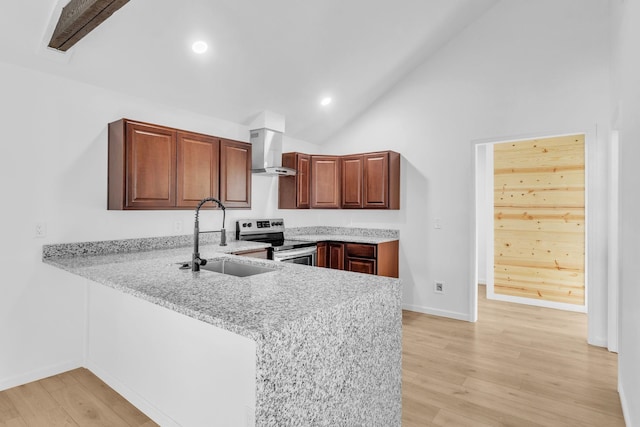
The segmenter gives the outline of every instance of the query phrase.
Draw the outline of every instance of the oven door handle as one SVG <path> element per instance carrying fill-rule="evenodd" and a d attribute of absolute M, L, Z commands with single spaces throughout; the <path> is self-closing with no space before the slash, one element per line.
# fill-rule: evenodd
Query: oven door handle
<path fill-rule="evenodd" d="M 317 247 L 309 247 L 298 249 L 289 250 L 281 251 L 274 251 L 273 256 L 274 260 L 284 260 L 298 257 L 303 256 L 315 254 L 317 251 Z"/>

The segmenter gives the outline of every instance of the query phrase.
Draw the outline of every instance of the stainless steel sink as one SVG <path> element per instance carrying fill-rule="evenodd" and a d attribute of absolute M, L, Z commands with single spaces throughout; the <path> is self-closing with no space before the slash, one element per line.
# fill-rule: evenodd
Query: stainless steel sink
<path fill-rule="evenodd" d="M 208 261 L 205 265 L 200 266 L 201 270 L 205 270 L 239 277 L 243 277 L 266 273 L 269 272 L 276 271 L 276 269 L 272 268 L 241 263 L 225 259 L 223 260 Z"/>

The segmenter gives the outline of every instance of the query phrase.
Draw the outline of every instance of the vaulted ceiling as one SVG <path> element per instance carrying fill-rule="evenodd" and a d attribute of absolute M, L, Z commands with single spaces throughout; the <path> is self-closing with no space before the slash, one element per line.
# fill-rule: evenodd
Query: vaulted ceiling
<path fill-rule="evenodd" d="M 285 116 L 287 135 L 320 144 L 362 112 L 410 71 L 439 49 L 498 0 L 194 0 L 132 0 L 72 48 L 66 54 L 50 52 L 45 48 L 62 7 L 69 0 L 13 0 L 0 4 L 0 61 L 15 63 L 188 110 L 248 125 L 258 113 L 268 110 Z M 191 49 L 192 42 L 200 39 L 206 41 L 210 48 L 205 54 L 195 55 Z M 319 105 L 322 96 L 331 96 L 334 102 L 325 109 Z"/>

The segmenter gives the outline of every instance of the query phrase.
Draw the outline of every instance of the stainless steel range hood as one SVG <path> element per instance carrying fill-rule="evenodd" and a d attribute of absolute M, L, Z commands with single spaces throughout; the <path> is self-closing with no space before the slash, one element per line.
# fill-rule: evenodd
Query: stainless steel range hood
<path fill-rule="evenodd" d="M 282 149 L 283 133 L 266 128 L 250 130 L 250 142 L 252 145 L 252 173 L 256 174 L 278 176 L 285 176 L 296 175 L 296 169 L 282 167 Z"/>

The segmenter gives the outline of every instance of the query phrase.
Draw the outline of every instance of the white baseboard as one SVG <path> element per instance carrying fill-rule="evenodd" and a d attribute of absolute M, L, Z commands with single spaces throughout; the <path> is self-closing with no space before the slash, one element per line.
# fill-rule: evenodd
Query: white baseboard
<path fill-rule="evenodd" d="M 535 306 L 562 310 L 567 311 L 586 313 L 587 311 L 586 306 L 582 306 L 566 303 L 562 303 L 551 301 L 533 299 L 508 295 L 497 294 L 488 288 L 487 289 L 487 299 L 516 303 Z"/>
<path fill-rule="evenodd" d="M 618 383 L 618 390 L 621 403 L 624 420 L 626 425 L 630 427 L 636 426 L 631 418 L 631 414 L 629 408 L 629 404 L 626 396 L 624 390 L 622 383 L 619 378 Z"/>
<path fill-rule="evenodd" d="M 608 344 L 607 338 L 603 337 L 593 337 L 595 338 L 588 337 L 587 341 L 590 345 L 607 348 Z"/>
<path fill-rule="evenodd" d="M 638 425 L 633 423 L 634 420 L 631 419 L 631 415 L 628 401 L 624 391 L 622 383 L 618 377 L 618 391 L 622 409 L 623 415 L 625 421 L 625 425 L 629 427 L 633 427 Z"/>
<path fill-rule="evenodd" d="M 407 304 L 403 304 L 403 309 L 422 313 L 437 316 L 450 318 L 458 320 L 467 321 L 471 321 L 469 313 L 463 313 L 444 310 L 436 309 L 428 307 L 419 306 Z"/>
<path fill-rule="evenodd" d="M 46 378 L 51 376 L 60 374 L 83 366 L 82 360 L 73 360 L 60 363 L 21 374 L 0 380 L 0 391 L 8 389 Z"/>
<path fill-rule="evenodd" d="M 150 402 L 133 390 L 89 360 L 88 359 L 85 367 L 128 401 L 134 406 L 158 424 L 162 426 L 173 427 L 180 427 L 180 424 L 167 415 Z"/>

